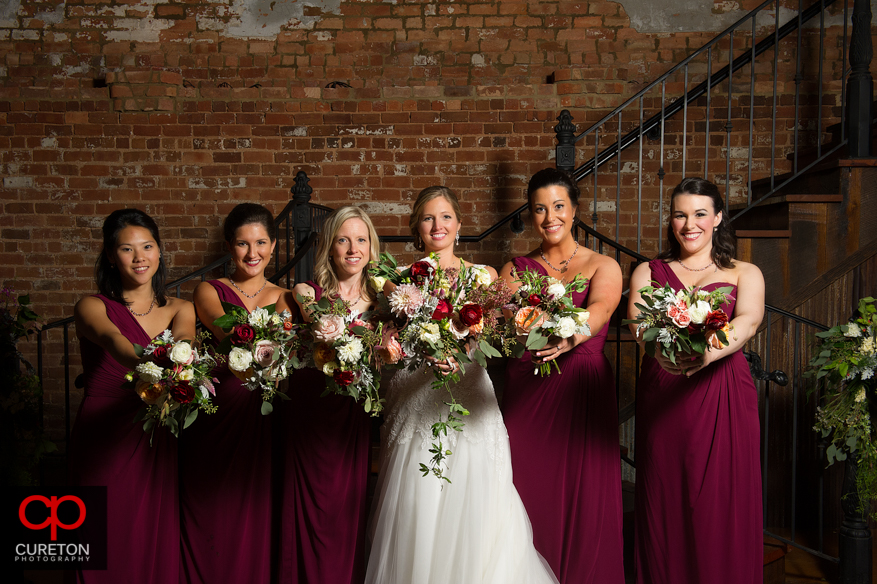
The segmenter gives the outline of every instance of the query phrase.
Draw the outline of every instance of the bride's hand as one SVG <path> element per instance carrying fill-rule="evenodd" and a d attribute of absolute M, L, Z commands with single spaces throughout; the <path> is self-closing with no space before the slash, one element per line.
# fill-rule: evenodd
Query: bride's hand
<path fill-rule="evenodd" d="M 449 375 L 459 370 L 459 365 L 453 357 L 450 357 L 446 360 L 442 360 L 440 361 L 430 356 L 426 356 L 426 362 L 428 367 L 434 368 L 441 372 L 444 375 Z"/>

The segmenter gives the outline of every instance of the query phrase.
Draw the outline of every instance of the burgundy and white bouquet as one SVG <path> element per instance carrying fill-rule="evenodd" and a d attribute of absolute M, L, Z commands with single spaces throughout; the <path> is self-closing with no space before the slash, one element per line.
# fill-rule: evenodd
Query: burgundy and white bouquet
<path fill-rule="evenodd" d="M 147 406 L 139 412 L 135 422 L 145 420 L 144 431 L 153 431 L 156 424 L 166 427 L 176 436 L 195 421 L 199 412 L 212 413 L 218 409 L 211 402 L 218 380 L 211 375 L 219 360 L 203 342 L 210 333 L 199 333 L 193 343 L 187 340 L 176 341 L 170 330 L 166 330 L 145 347 L 134 344 L 135 350 L 143 360 L 133 371 L 129 371 L 125 377 L 127 386 L 133 388 Z"/>
<path fill-rule="evenodd" d="M 514 314 L 509 326 L 509 338 L 518 339 L 512 356 L 519 357 L 526 351 L 537 351 L 545 347 L 551 337 L 565 339 L 577 334 L 590 335 L 589 312 L 584 308 L 575 306 L 571 293 L 584 291 L 588 284 L 588 279 L 578 275 L 570 282 L 566 283 L 528 268 L 523 271 L 517 271 L 515 275 L 521 285 L 512 298 L 512 302 L 505 308 Z M 560 366 L 554 358 L 552 361 L 540 363 L 534 374 L 538 371 L 542 376 L 549 375 L 553 367 L 560 373 Z"/>
<path fill-rule="evenodd" d="M 733 329 L 728 316 L 721 307 L 731 299 L 732 286 L 720 287 L 710 292 L 698 287 L 687 288 L 675 291 L 667 284 L 662 287 L 650 286 L 639 289 L 643 302 L 634 304 L 640 311 L 635 319 L 624 319 L 623 324 L 636 324 L 637 335 L 644 340 L 646 353 L 653 357 L 657 349 L 675 365 L 679 355 L 703 354 L 708 348 L 721 349 L 729 345 L 728 336 Z"/>
<path fill-rule="evenodd" d="M 437 368 L 433 368 L 435 389 L 444 388 L 450 397 L 445 403 L 449 408 L 448 417 L 432 426 L 434 441 L 430 450 L 433 455 L 429 465 L 420 465 L 424 476 L 431 474 L 444 480 L 442 464 L 451 452 L 443 447 L 442 439 L 450 430 L 461 431 L 464 425 L 460 417 L 470 413 L 453 397 L 452 384 L 458 382 L 465 366 L 473 361 L 485 367 L 487 357 L 499 357 L 503 355 L 491 344 L 502 337 L 502 328 L 498 322 L 502 307 L 512 295 L 502 280 L 493 281 L 485 266 L 467 266 L 461 261 L 459 269 L 442 269 L 435 253 L 401 270 L 392 255 L 383 252 L 380 262 L 370 268 L 370 276 L 376 289 L 382 289 L 388 279 L 396 287 L 382 302 L 382 309 L 391 313 L 397 322 L 404 365 L 413 370 L 424 365 L 428 356 L 440 361 L 455 361 L 460 369 L 445 375 Z"/>
<path fill-rule="evenodd" d="M 350 396 L 357 402 L 362 401 L 364 411 L 376 417 L 384 407 L 379 394 L 381 364 L 396 364 L 401 357 L 401 347 L 398 342 L 388 339 L 389 347 L 384 339 L 384 323 L 372 319 L 366 320 L 352 313 L 349 303 L 338 297 L 332 298 L 324 297 L 317 301 L 313 298 L 299 295 L 298 300 L 311 315 L 312 321 L 301 326 L 309 360 L 305 363 L 300 361 L 295 366 L 311 365 L 327 375 L 327 388 L 337 394 Z"/>
<path fill-rule="evenodd" d="M 226 313 L 214 321 L 214 325 L 229 333 L 218 346 L 218 351 L 227 356 L 229 370 L 251 391 L 260 390 L 262 397 L 261 414 L 266 415 L 273 411 L 272 400 L 278 395 L 285 400 L 290 398 L 278 390 L 279 383 L 287 377 L 291 353 L 294 348 L 295 325 L 288 310 L 276 314 L 275 305 L 254 309 L 251 313 L 242 307 L 228 303 L 222 303 Z"/>

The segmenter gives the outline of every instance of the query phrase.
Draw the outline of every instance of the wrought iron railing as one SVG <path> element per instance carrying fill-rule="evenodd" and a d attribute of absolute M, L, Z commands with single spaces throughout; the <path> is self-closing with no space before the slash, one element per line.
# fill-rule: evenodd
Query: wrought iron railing
<path fill-rule="evenodd" d="M 579 182 L 588 178 L 591 189 L 591 224 L 641 252 L 645 238 L 651 251 L 660 251 L 662 243 L 658 228 L 663 224 L 665 179 L 670 173 L 679 179 L 694 174 L 710 178 L 710 164 L 722 163 L 723 169 L 711 179 L 725 189 L 726 205 L 746 202 L 745 208 L 734 213 L 736 219 L 847 144 L 847 130 L 868 133 L 868 140 L 856 139 L 870 144 L 871 104 L 857 100 L 857 110 L 847 114 L 846 94 L 849 0 L 843 2 L 843 28 L 828 35 L 827 14 L 835 0 L 821 0 L 805 9 L 801 0 L 796 14 L 780 24 L 780 0 L 768 0 L 578 135 L 570 111 L 564 110 L 557 119 L 556 167 L 571 172 Z M 870 82 L 870 10 L 867 4 L 856 1 L 850 62 L 861 77 Z M 781 65 L 795 81 L 794 91 L 783 91 L 778 85 Z M 593 156 L 581 165 L 575 165 L 577 143 Z M 600 221 L 599 206 L 611 209 L 614 203 L 615 221 Z M 825 144 L 822 138 L 840 121 L 840 136 Z M 681 94 L 668 104 L 668 88 L 682 85 Z M 765 65 L 773 71 L 768 81 L 759 76 L 758 68 Z M 778 112 L 787 110 L 786 101 L 793 104 L 787 116 L 778 118 Z M 834 105 L 834 115 L 823 115 L 829 101 Z M 813 60 L 803 62 L 802 57 L 812 48 Z M 786 48 L 796 61 L 780 58 Z M 748 73 L 748 80 L 735 79 L 735 74 Z M 778 120 L 790 127 L 778 129 Z M 807 136 L 802 136 L 803 127 L 809 128 Z M 814 147 L 803 148 L 808 139 Z M 835 43 L 827 48 L 826 39 Z M 650 231 L 644 238 L 643 227 Z M 770 108 L 770 116 L 761 115 Z"/>

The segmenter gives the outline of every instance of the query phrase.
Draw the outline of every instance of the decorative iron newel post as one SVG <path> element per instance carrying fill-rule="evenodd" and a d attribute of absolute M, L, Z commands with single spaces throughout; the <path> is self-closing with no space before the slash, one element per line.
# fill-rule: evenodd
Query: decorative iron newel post
<path fill-rule="evenodd" d="M 864 512 L 859 511 L 859 499 L 856 488 L 857 462 L 853 455 L 849 455 L 846 459 L 841 501 L 844 516 L 839 533 L 839 578 L 840 584 L 872 584 L 872 539 L 868 523 L 868 518 L 870 506 L 866 505 Z"/>
<path fill-rule="evenodd" d="M 870 68 L 873 52 L 871 29 L 872 14 L 869 0 L 854 0 L 849 58 L 851 69 L 847 87 L 848 103 L 847 111 L 849 154 L 851 158 L 862 158 L 871 157 L 871 123 L 872 117 L 873 83 Z"/>
<path fill-rule="evenodd" d="M 556 157 L 556 168 L 571 173 L 575 170 L 575 133 L 576 127 L 572 122 L 573 118 L 569 111 L 563 109 L 557 119 L 560 123 L 554 127 L 557 136 Z"/>
<path fill-rule="evenodd" d="M 304 245 L 310 235 L 312 229 L 311 220 L 311 209 L 307 203 L 310 201 L 313 190 L 309 185 L 309 179 L 304 171 L 299 171 L 296 176 L 294 185 L 291 190 L 293 196 L 292 198 L 296 205 L 293 212 L 293 221 L 295 248 L 296 252 Z M 314 254 L 313 250 L 295 266 L 295 279 L 296 283 L 307 281 L 312 277 L 313 271 Z"/>

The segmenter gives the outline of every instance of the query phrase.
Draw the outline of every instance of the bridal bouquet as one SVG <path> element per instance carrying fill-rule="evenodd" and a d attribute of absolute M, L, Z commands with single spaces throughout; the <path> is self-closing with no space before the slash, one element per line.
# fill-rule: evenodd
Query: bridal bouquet
<path fill-rule="evenodd" d="M 704 353 L 708 348 L 721 349 L 729 344 L 728 337 L 732 330 L 729 320 L 721 305 L 729 301 L 732 287 L 721 287 L 709 293 L 698 287 L 675 291 L 667 284 L 662 287 L 648 286 L 639 290 L 644 303 L 634 304 L 640 311 L 635 319 L 624 319 L 623 324 L 637 324 L 637 333 L 645 342 L 645 351 L 652 357 L 657 349 L 675 365 L 679 354 Z"/>
<path fill-rule="evenodd" d="M 452 384 L 458 382 L 465 365 L 475 361 L 484 366 L 488 357 L 498 357 L 502 354 L 490 343 L 503 337 L 499 321 L 500 310 L 510 297 L 510 292 L 502 280 L 491 282 L 490 272 L 483 266 L 466 267 L 462 261 L 459 269 L 441 269 L 435 253 L 402 270 L 390 254 L 382 253 L 380 262 L 369 269 L 374 288 L 382 290 L 388 279 L 396 287 L 383 301 L 383 310 L 388 311 L 400 322 L 399 340 L 405 366 L 414 369 L 427 363 L 425 355 L 439 361 L 456 362 L 460 369 L 446 375 L 434 367 L 436 389 L 444 388 L 449 395 L 447 420 L 440 420 L 431 427 L 435 441 L 430 450 L 433 456 L 429 465 L 420 465 L 424 476 L 430 474 L 449 482 L 443 475 L 442 465 L 451 452 L 443 447 L 442 439 L 450 430 L 461 431 L 464 425 L 460 417 L 470 413 L 455 400 L 451 390 Z"/>
<path fill-rule="evenodd" d="M 143 427 L 146 432 L 153 430 L 156 424 L 167 427 L 176 437 L 196 420 L 200 409 L 209 414 L 217 411 L 210 398 L 215 395 L 215 384 L 219 382 L 211 374 L 217 363 L 217 358 L 208 350 L 203 348 L 209 333 L 201 333 L 196 337 L 194 345 L 188 341 L 175 341 L 170 330 L 166 330 L 145 347 L 134 344 L 135 350 L 143 360 L 133 371 L 129 371 L 125 377 L 127 386 L 134 389 L 146 405 L 139 413 L 134 422 L 146 420 Z"/>
<path fill-rule="evenodd" d="M 513 312 L 514 316 L 509 326 L 511 339 L 525 339 L 523 343 L 518 340 L 512 356 L 519 357 L 526 351 L 537 351 L 545 347 L 550 337 L 568 338 L 576 334 L 590 335 L 589 312 L 585 309 L 574 305 L 571 293 L 584 291 L 589 280 L 578 275 L 568 284 L 530 269 L 516 272 L 516 281 L 523 283 L 512 298 L 512 303 L 504 308 Z M 561 373 L 557 359 L 540 363 L 534 374 L 538 371 L 543 376 L 550 375 L 553 365 L 557 372 Z"/>
<path fill-rule="evenodd" d="M 860 507 L 867 508 L 877 496 L 877 437 L 872 418 L 877 411 L 877 376 L 877 308 L 874 297 L 860 299 L 856 317 L 849 322 L 815 334 L 821 341 L 817 354 L 810 362 L 811 370 L 808 374 L 821 381 L 825 389 L 822 406 L 817 409 L 815 429 L 832 442 L 825 451 L 830 465 L 836 460 L 846 460 L 848 453 L 858 458 L 857 486 Z"/>
<path fill-rule="evenodd" d="M 382 411 L 384 400 L 379 397 L 380 365 L 397 363 L 402 355 L 398 341 L 387 347 L 391 339 L 384 340 L 384 322 L 372 323 L 356 316 L 351 311 L 349 303 L 339 298 L 330 299 L 325 296 L 318 301 L 299 295 L 298 299 L 304 308 L 311 313 L 312 322 L 303 325 L 302 332 L 308 356 L 315 367 L 327 376 L 327 388 L 337 394 L 350 396 L 357 402 L 362 400 L 364 410 L 375 417 Z"/>
<path fill-rule="evenodd" d="M 272 400 L 278 395 L 284 399 L 289 399 L 286 395 L 278 390 L 279 383 L 287 377 L 291 354 L 295 347 L 294 340 L 295 326 L 292 321 L 290 311 L 276 313 L 274 305 L 256 309 L 248 313 L 245 308 L 229 303 L 222 303 L 225 314 L 214 321 L 214 325 L 229 333 L 219 346 L 218 351 L 227 356 L 229 369 L 251 391 L 260 390 L 262 397 L 261 414 L 266 415 L 273 411 Z"/>

